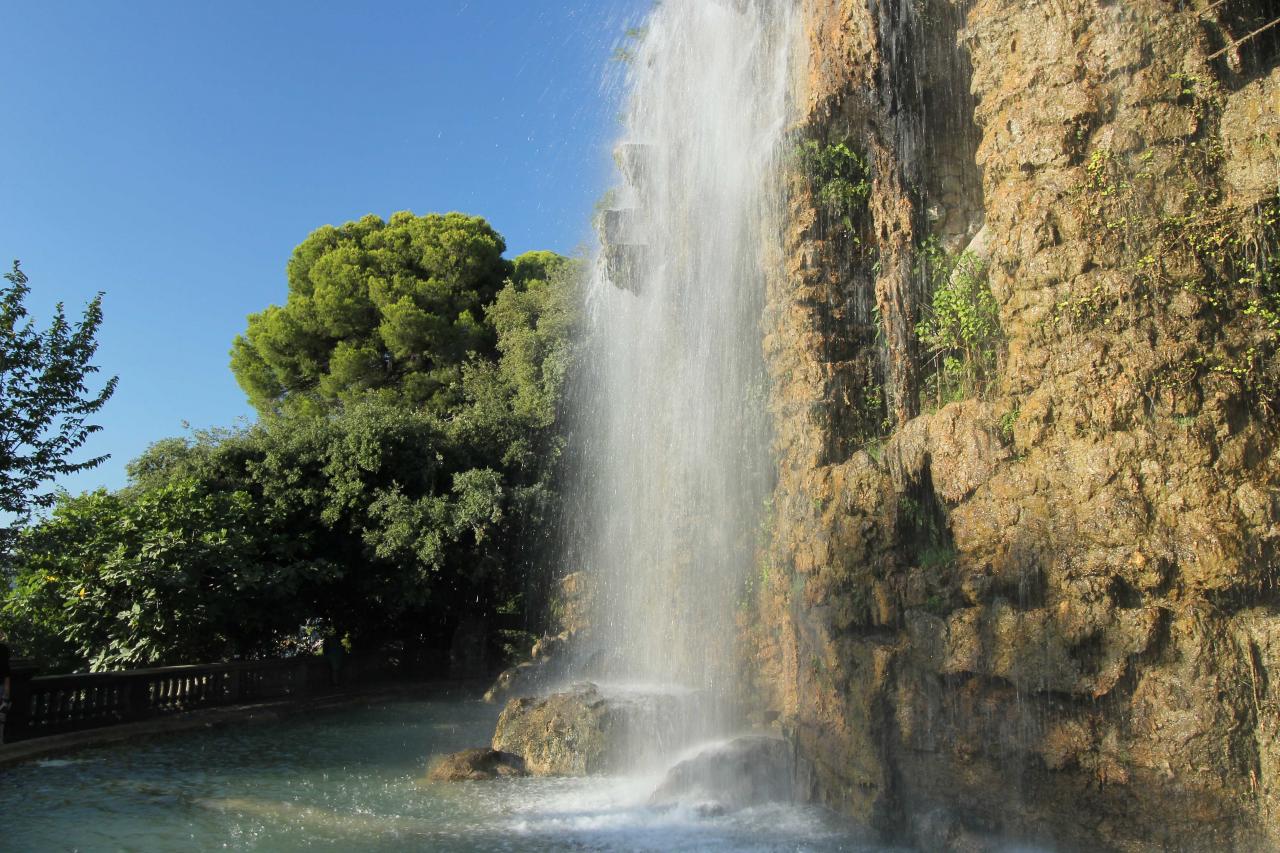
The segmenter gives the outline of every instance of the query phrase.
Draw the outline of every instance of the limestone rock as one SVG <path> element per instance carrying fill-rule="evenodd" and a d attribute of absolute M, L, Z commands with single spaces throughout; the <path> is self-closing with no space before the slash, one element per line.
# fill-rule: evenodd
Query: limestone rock
<path fill-rule="evenodd" d="M 484 701 L 490 703 L 505 702 L 509 697 L 541 695 L 565 679 L 569 669 L 571 643 L 580 638 L 568 631 L 557 635 L 541 637 L 533 646 L 530 660 L 522 662 L 502 672 L 484 695 Z"/>
<path fill-rule="evenodd" d="M 774 802 L 790 802 L 793 797 L 793 780 L 791 764 L 791 747 L 786 741 L 775 737 L 752 735 L 738 738 L 710 748 L 674 766 L 650 798 L 651 805 L 664 805 L 680 802 L 698 804 L 714 803 L 717 811 L 732 810 Z"/>
<path fill-rule="evenodd" d="M 490 703 L 504 701 L 512 695 L 530 695 L 536 692 L 542 679 L 539 677 L 541 670 L 540 664 L 532 661 L 525 661 L 501 672 L 483 696 L 483 702 Z"/>
<path fill-rule="evenodd" d="M 1161 0 L 888 4 L 857 0 L 803 0 L 806 74 L 797 93 L 797 130 L 807 138 L 846 143 L 866 154 L 876 174 L 868 201 L 876 268 L 861 268 L 846 236 L 824 225 L 818 195 L 805 174 L 788 174 L 782 270 L 767 284 L 764 345 L 778 466 L 754 611 L 741 616 L 745 647 L 758 650 L 743 684 L 761 719 L 774 718 L 793 734 L 806 794 L 921 850 L 976 850 L 999 845 L 1131 851 L 1280 849 L 1276 555 L 1280 550 L 1280 434 L 1263 392 L 1280 381 L 1280 358 L 1228 282 L 1172 240 L 1153 241 L 1154 228 L 1173 222 L 1238 238 L 1280 181 L 1280 61 L 1259 41 L 1219 60 L 1209 54 L 1248 32 L 1250 15 L 1233 4 L 1172 5 Z M 916 415 L 902 331 L 927 311 L 926 297 L 893 280 L 912 270 L 911 250 L 930 237 L 957 248 L 977 233 L 1003 336 L 986 394 Z M 1265 351 L 1254 385 L 1225 375 L 1241 353 Z M 890 424 L 866 426 L 866 389 L 883 394 Z M 1275 263 L 1274 237 L 1250 232 L 1243 241 Z M 1206 299 L 1204 287 L 1223 289 L 1225 301 Z"/>
<path fill-rule="evenodd" d="M 680 700 L 672 696 L 606 696 L 592 683 L 576 685 L 571 690 L 540 698 L 524 697 L 510 699 L 500 716 L 492 743 L 493 749 L 521 754 L 529 772 L 535 775 L 588 775 L 612 772 L 630 767 L 634 759 L 676 742 L 677 737 L 683 730 Z"/>
<path fill-rule="evenodd" d="M 522 758 L 518 755 L 485 748 L 475 748 L 444 756 L 433 765 L 428 775 L 428 780 L 448 782 L 485 780 L 508 777 L 516 777 L 528 775 Z"/>
<path fill-rule="evenodd" d="M 1224 147 L 1230 156 L 1225 165 L 1224 176 L 1230 189 L 1238 196 L 1236 202 L 1245 205 L 1255 204 L 1277 191 L 1280 172 L 1280 66 L 1266 78 L 1255 81 L 1229 97 L 1221 121 Z"/>
<path fill-rule="evenodd" d="M 584 631 L 589 628 L 589 618 L 594 605 L 595 593 L 594 579 L 586 572 L 579 571 L 565 575 L 559 582 L 552 608 L 562 631 L 572 633 Z"/>

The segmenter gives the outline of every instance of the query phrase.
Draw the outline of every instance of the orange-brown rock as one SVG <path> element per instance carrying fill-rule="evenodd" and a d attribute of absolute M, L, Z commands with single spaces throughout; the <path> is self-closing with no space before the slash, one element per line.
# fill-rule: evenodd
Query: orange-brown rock
<path fill-rule="evenodd" d="M 477 781 L 509 777 L 516 777 L 528 775 L 522 757 L 513 754 L 484 748 L 475 748 L 444 756 L 435 762 L 428 773 L 428 780 L 433 781 L 453 782 L 460 781 Z"/>
<path fill-rule="evenodd" d="M 769 286 L 765 351 L 772 379 L 778 477 L 755 612 L 742 618 L 751 698 L 795 740 L 810 797 L 927 849 L 976 849 L 1011 838 L 1065 850 L 1280 850 L 1280 445 L 1277 441 L 1275 340 L 1241 301 L 1205 295 L 1206 260 L 1168 234 L 1169 221 L 1240 235 L 1280 187 L 1280 54 L 1263 44 L 1209 57 L 1245 32 L 1251 4 L 1110 3 L 1099 0 L 873 3 L 868 0 L 805 0 L 807 54 L 799 131 L 816 138 L 846 140 L 872 157 L 875 171 L 869 208 L 879 263 L 862 262 L 839 231 L 824 225 L 805 175 L 790 175 L 785 264 Z M 996 380 L 984 396 L 916 414 L 910 348 L 898 338 L 915 324 L 927 295 L 911 289 L 912 250 L 930 235 L 954 252 L 968 246 L 985 259 L 1004 334 Z M 870 439 L 856 407 L 870 376 L 886 387 L 891 435 Z M 1246 238 L 1271 265 L 1266 235 Z"/>

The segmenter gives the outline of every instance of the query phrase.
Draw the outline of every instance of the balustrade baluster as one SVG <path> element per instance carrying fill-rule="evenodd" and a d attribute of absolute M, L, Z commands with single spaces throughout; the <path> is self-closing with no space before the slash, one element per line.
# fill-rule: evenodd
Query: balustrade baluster
<path fill-rule="evenodd" d="M 10 711 L 3 734 L 4 742 L 127 722 L 199 708 L 247 703 L 286 697 L 300 698 L 327 686 L 327 667 L 316 675 L 314 659 L 294 658 L 288 659 L 114 672 L 34 677 L 34 668 L 15 668 L 11 686 L 14 708 Z"/>

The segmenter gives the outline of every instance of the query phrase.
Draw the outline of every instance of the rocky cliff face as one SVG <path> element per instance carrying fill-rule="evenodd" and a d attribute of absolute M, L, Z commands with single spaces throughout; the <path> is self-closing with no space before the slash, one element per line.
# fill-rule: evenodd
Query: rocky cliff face
<path fill-rule="evenodd" d="M 808 54 L 801 137 L 852 146 L 869 162 L 870 192 L 858 221 L 833 222 L 810 175 L 792 173 L 784 271 L 770 286 L 766 339 L 779 467 L 753 612 L 742 619 L 756 704 L 795 738 L 810 796 L 929 849 L 978 849 L 995 837 L 1046 842 L 1061 850 L 1280 849 L 1280 420 L 1280 273 L 1274 271 L 1280 178 L 1280 52 L 1267 34 L 1230 46 L 1278 13 L 1269 2 L 1095 2 L 806 0 Z M 930 240 L 952 254 L 967 248 L 982 260 L 1001 326 L 994 375 L 965 400 L 926 391 L 930 366 L 914 331 L 931 299 L 919 248 Z"/>

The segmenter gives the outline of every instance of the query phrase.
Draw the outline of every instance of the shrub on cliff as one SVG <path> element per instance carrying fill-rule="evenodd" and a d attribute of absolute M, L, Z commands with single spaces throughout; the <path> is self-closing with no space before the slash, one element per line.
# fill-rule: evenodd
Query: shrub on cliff
<path fill-rule="evenodd" d="M 799 168 L 808 178 L 820 209 L 834 222 L 853 234 L 855 243 L 861 243 L 859 236 L 866 218 L 865 213 L 871 189 L 869 164 L 866 159 L 843 142 L 824 143 L 817 140 L 809 139 L 799 143 L 796 152 Z"/>
<path fill-rule="evenodd" d="M 985 265 L 981 259 L 968 251 L 956 256 L 949 256 L 934 240 L 920 249 L 918 267 L 932 288 L 932 295 L 923 317 L 916 327 L 916 333 L 929 359 L 929 375 L 925 382 L 926 392 L 934 396 L 938 405 L 983 393 L 995 375 L 1002 336 L 998 308 L 988 282 Z"/>

